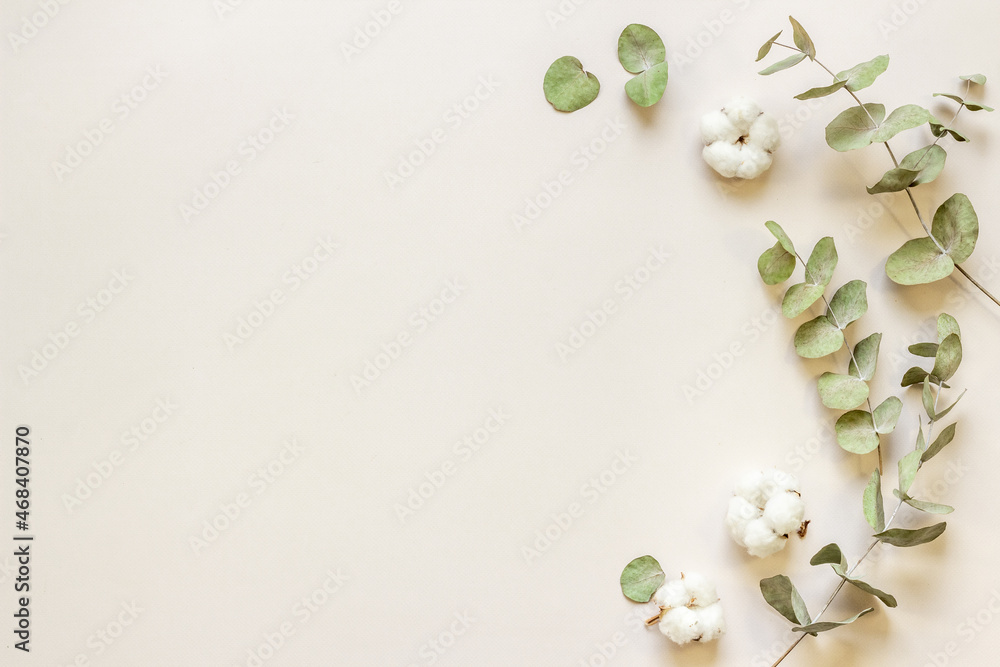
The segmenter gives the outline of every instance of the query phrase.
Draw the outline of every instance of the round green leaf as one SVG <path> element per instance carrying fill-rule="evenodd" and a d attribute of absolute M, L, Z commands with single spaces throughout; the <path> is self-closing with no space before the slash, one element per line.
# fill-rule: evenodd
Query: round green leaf
<path fill-rule="evenodd" d="M 887 141 L 900 132 L 917 127 L 926 123 L 937 122 L 936 118 L 925 108 L 912 104 L 908 104 L 894 110 L 881 124 L 873 138 L 874 142 L 883 142 Z"/>
<path fill-rule="evenodd" d="M 547 100 L 555 109 L 565 112 L 572 112 L 588 106 L 598 95 L 600 88 L 600 84 L 597 78 L 589 72 L 585 72 L 581 63 L 577 58 L 570 56 L 565 56 L 556 60 L 549 68 L 544 77 L 543 88 Z"/>
<path fill-rule="evenodd" d="M 795 255 L 788 253 L 778 241 L 773 247 L 765 251 L 758 260 L 758 270 L 764 282 L 769 285 L 779 284 L 787 280 L 793 273 L 796 263 Z"/>
<path fill-rule="evenodd" d="M 886 71 L 889 63 L 889 55 L 880 55 L 873 59 L 837 74 L 836 79 L 841 80 L 845 80 L 847 89 L 853 92 L 857 91 L 872 85 L 877 77 Z"/>
<path fill-rule="evenodd" d="M 782 306 L 782 310 L 785 317 L 790 319 L 798 316 L 821 298 L 826 288 L 821 285 L 809 285 L 805 283 L 799 283 L 789 288 L 783 299 Z"/>
<path fill-rule="evenodd" d="M 900 167 L 888 170 L 882 177 L 879 182 L 872 186 L 866 188 L 869 194 L 876 194 L 902 191 L 914 183 L 917 178 L 921 173 L 917 170 L 913 170 Z"/>
<path fill-rule="evenodd" d="M 663 583 L 665 579 L 665 575 L 659 563 L 651 556 L 647 555 L 632 560 L 623 570 L 620 579 L 621 588 L 624 595 L 631 600 L 642 603 L 648 602 L 654 593 Z"/>
<path fill-rule="evenodd" d="M 880 434 L 887 434 L 894 431 L 901 413 L 903 405 L 901 400 L 897 397 L 891 396 L 876 407 L 873 413 L 873 420 L 876 432 Z"/>
<path fill-rule="evenodd" d="M 796 251 L 790 238 L 779 224 L 773 221 L 768 221 L 764 224 L 770 232 L 771 232 L 786 251 L 794 255 Z"/>
<path fill-rule="evenodd" d="M 879 437 L 875 430 L 871 414 L 866 411 L 854 410 L 843 414 L 836 423 L 835 427 L 838 444 L 847 451 L 857 454 L 866 454 L 876 449 L 879 444 Z"/>
<path fill-rule="evenodd" d="M 987 79 L 984 75 L 980 74 L 974 74 L 970 75 L 965 75 L 959 76 L 960 80 L 967 81 L 980 85 L 985 85 Z"/>
<path fill-rule="evenodd" d="M 827 316 L 831 323 L 842 330 L 865 314 L 868 307 L 866 292 L 866 282 L 859 280 L 853 280 L 842 286 L 835 294 L 831 300 Z"/>
<path fill-rule="evenodd" d="M 844 345 L 844 335 L 842 331 L 829 322 L 825 316 L 820 316 L 800 326 L 795 335 L 794 344 L 798 355 L 805 358 L 819 358 L 837 352 Z"/>
<path fill-rule="evenodd" d="M 760 588 L 763 596 L 768 604 L 792 623 L 810 623 L 810 617 L 805 603 L 798 591 L 787 576 L 780 574 L 760 581 Z"/>
<path fill-rule="evenodd" d="M 931 229 L 932 234 L 950 256 L 955 264 L 960 264 L 966 261 L 974 251 L 977 242 L 979 230 L 978 217 L 970 201 L 966 195 L 957 193 L 944 202 L 935 213 Z"/>
<path fill-rule="evenodd" d="M 831 148 L 842 152 L 862 148 L 871 144 L 880 125 L 885 118 L 885 105 L 868 103 L 862 108 L 857 106 L 849 108 L 837 116 L 826 128 L 826 141 Z"/>
<path fill-rule="evenodd" d="M 668 63 L 664 62 L 653 66 L 639 74 L 626 83 L 625 88 L 628 97 L 639 106 L 644 107 L 652 106 L 663 97 L 668 81 Z"/>
<path fill-rule="evenodd" d="M 956 319 L 952 316 L 946 313 L 939 314 L 937 321 L 937 328 L 939 343 L 943 341 L 949 334 L 955 334 L 961 336 L 960 328 Z"/>
<path fill-rule="evenodd" d="M 632 74 L 638 74 L 664 62 L 666 58 L 666 52 L 664 43 L 657 33 L 647 26 L 640 24 L 631 24 L 624 29 L 618 40 L 618 57 L 623 67 Z"/>
<path fill-rule="evenodd" d="M 935 143 L 924 148 L 916 150 L 904 157 L 900 163 L 900 167 L 915 170 L 919 170 L 919 174 L 914 181 L 913 185 L 925 184 L 936 179 L 943 169 L 945 165 L 947 154 L 943 148 Z"/>
<path fill-rule="evenodd" d="M 856 377 L 826 372 L 818 379 L 818 388 L 822 403 L 829 408 L 843 410 L 850 410 L 856 408 L 864 402 L 869 396 L 869 387 L 866 382 Z"/>
<path fill-rule="evenodd" d="M 874 333 L 861 341 L 855 346 L 853 357 L 849 363 L 849 374 L 866 381 L 871 380 L 875 374 L 882 333 Z"/>
<path fill-rule="evenodd" d="M 955 264 L 951 257 L 942 253 L 933 240 L 929 236 L 908 241 L 888 258 L 886 265 L 886 275 L 897 284 L 908 285 L 924 284 L 937 281 L 950 275 L 954 270 Z"/>
<path fill-rule="evenodd" d="M 962 347 L 961 340 L 958 334 L 953 333 L 947 336 L 938 347 L 935 357 L 935 362 L 931 374 L 938 377 L 942 381 L 946 381 L 952 377 L 957 370 L 962 360 Z"/>
<path fill-rule="evenodd" d="M 830 283 L 836 266 L 838 262 L 838 255 L 833 237 L 824 237 L 817 242 L 807 262 L 805 269 L 805 282 L 814 285 L 826 286 Z"/>

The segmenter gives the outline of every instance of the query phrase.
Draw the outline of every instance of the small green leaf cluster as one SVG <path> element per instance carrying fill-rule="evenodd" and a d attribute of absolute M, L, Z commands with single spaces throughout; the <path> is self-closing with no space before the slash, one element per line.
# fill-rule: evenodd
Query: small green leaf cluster
<path fill-rule="evenodd" d="M 650 107 L 664 96 L 668 80 L 668 68 L 665 45 L 656 32 L 647 26 L 639 24 L 631 24 L 622 31 L 618 41 L 618 58 L 625 70 L 635 76 L 625 84 L 625 92 L 631 100 L 641 107 Z M 544 78 L 543 87 L 546 99 L 559 111 L 572 112 L 587 106 L 597 98 L 600 90 L 600 83 L 596 76 L 584 70 L 581 62 L 573 56 L 565 56 L 556 60 L 549 68 Z"/>
<path fill-rule="evenodd" d="M 862 102 L 855 93 L 869 86 L 889 67 L 889 55 L 881 55 L 835 74 L 816 59 L 815 44 L 795 18 L 789 17 L 794 33 L 794 47 L 777 42 L 780 32 L 767 41 L 759 50 L 757 60 L 764 59 L 775 45 L 791 49 L 795 54 L 764 69 L 759 74 L 768 75 L 790 68 L 807 59 L 816 62 L 834 78 L 832 83 L 805 91 L 795 97 L 803 100 L 823 97 L 846 89 L 856 104 L 837 115 L 825 129 L 826 141 L 832 149 L 842 152 L 859 149 L 877 143 L 883 144 L 892 158 L 894 167 L 885 172 L 877 183 L 866 190 L 871 194 L 899 192 L 931 182 L 939 176 L 945 165 L 947 153 L 938 143 L 946 135 L 961 143 L 969 139 L 957 130 L 944 124 L 925 108 L 914 104 L 903 105 L 888 113 L 884 104 Z M 958 193 L 938 207 L 931 230 L 927 229 L 913 196 L 910 200 L 927 235 L 910 241 L 890 255 L 886 263 L 886 274 L 896 283 L 906 285 L 925 284 L 946 278 L 973 253 L 978 237 L 978 218 L 967 196 Z M 899 133 L 928 125 L 934 141 L 897 161 L 887 142 Z M 993 112 L 991 107 L 967 101 L 966 97 L 945 93 L 935 93 L 934 97 L 944 97 L 957 103 L 956 119 L 961 110 Z M 966 84 L 966 96 L 972 84 L 985 85 L 986 77 L 980 74 L 960 76 Z"/>
<path fill-rule="evenodd" d="M 782 312 L 789 319 L 796 318 L 821 299 L 827 304 L 826 313 L 802 324 L 795 333 L 794 343 L 797 354 L 805 358 L 822 358 L 838 351 L 846 345 L 845 329 L 867 312 L 868 306 L 865 282 L 858 280 L 849 281 L 838 289 L 830 300 L 826 300 L 825 294 L 839 259 L 832 237 L 824 237 L 816 244 L 805 265 L 803 282 L 792 285 L 785 293 L 782 303 Z M 872 410 L 869 383 L 875 375 L 882 334 L 874 333 L 863 339 L 854 347 L 845 373 L 826 372 L 818 380 L 818 392 L 825 407 L 848 411 L 838 419 L 836 426 L 837 441 L 844 450 L 865 455 L 879 447 L 881 435 L 891 433 L 895 428 L 902 409 L 902 401 L 891 396 Z M 776 222 L 768 221 L 765 225 L 777 239 L 776 245 L 765 251 L 758 260 L 758 271 L 766 284 L 775 285 L 785 281 L 793 274 L 799 256 L 790 238 Z M 870 410 L 857 409 L 867 401 Z"/>

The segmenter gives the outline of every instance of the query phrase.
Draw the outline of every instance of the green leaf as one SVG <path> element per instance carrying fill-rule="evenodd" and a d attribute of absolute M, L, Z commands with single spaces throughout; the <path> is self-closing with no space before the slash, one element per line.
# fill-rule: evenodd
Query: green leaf
<path fill-rule="evenodd" d="M 873 138 L 873 142 L 883 142 L 887 141 L 900 132 L 917 127 L 926 123 L 937 122 L 936 118 L 926 109 L 917 105 L 907 104 L 894 110 L 880 125 Z"/>
<path fill-rule="evenodd" d="M 758 51 L 757 57 L 755 62 L 758 62 L 768 55 L 774 43 L 783 31 L 780 31 L 777 33 L 766 42 L 762 45 Z"/>
<path fill-rule="evenodd" d="M 959 324 L 954 317 L 946 313 L 943 313 L 939 315 L 937 322 L 937 328 L 939 343 L 943 341 L 948 335 L 953 334 L 961 335 Z"/>
<path fill-rule="evenodd" d="M 631 100 L 641 107 L 649 107 L 659 101 L 664 95 L 668 81 L 668 63 L 664 62 L 648 69 L 627 82 L 625 86 L 626 93 Z"/>
<path fill-rule="evenodd" d="M 764 224 L 767 228 L 775 237 L 784 249 L 787 252 L 794 255 L 796 252 L 793 244 L 790 238 L 779 224 L 773 221 L 768 221 Z"/>
<path fill-rule="evenodd" d="M 921 424 L 921 421 L 918 416 L 918 420 L 917 439 L 915 449 L 921 451 L 926 451 L 926 442 Z"/>
<path fill-rule="evenodd" d="M 899 491 L 904 494 L 908 492 L 922 463 L 921 458 L 922 452 L 918 450 L 913 450 L 899 460 L 898 464 L 899 476 Z"/>
<path fill-rule="evenodd" d="M 810 622 L 811 618 L 806 607 L 805 603 L 789 578 L 784 575 L 777 575 L 760 581 L 760 589 L 767 603 L 792 623 L 806 624 Z"/>
<path fill-rule="evenodd" d="M 882 542 L 893 546 L 902 547 L 908 547 L 920 545 L 932 541 L 941 535 L 946 529 L 946 522 L 942 522 L 929 527 L 913 530 L 896 528 L 877 533 L 874 537 Z"/>
<path fill-rule="evenodd" d="M 898 167 L 885 172 L 880 181 L 873 186 L 865 188 L 869 194 L 877 194 L 902 191 L 911 186 L 920 174 L 919 170 L 914 170 Z"/>
<path fill-rule="evenodd" d="M 974 251 L 978 237 L 979 229 L 978 217 L 970 201 L 966 195 L 958 193 L 948 199 L 936 210 L 932 224 L 931 233 L 949 255 L 955 264 L 960 264 L 966 261 Z"/>
<path fill-rule="evenodd" d="M 970 111 L 980 111 L 984 110 L 988 112 L 992 112 L 995 110 L 991 107 L 987 106 L 976 103 L 967 102 L 963 105 Z"/>
<path fill-rule="evenodd" d="M 914 151 L 903 158 L 898 167 L 888 170 L 876 185 L 867 189 L 870 194 L 901 191 L 908 187 L 922 184 L 934 181 L 944 168 L 947 155 L 943 148 L 935 144 Z"/>
<path fill-rule="evenodd" d="M 838 81 L 830 85 L 821 87 L 814 87 L 794 97 L 795 99 L 806 100 L 824 97 L 835 93 L 846 86 L 846 81 Z"/>
<path fill-rule="evenodd" d="M 831 148 L 841 152 L 862 148 L 872 143 L 881 123 L 885 118 L 885 107 L 880 104 L 873 104 L 869 103 L 859 107 L 852 107 L 839 114 L 826 128 L 826 141 Z"/>
<path fill-rule="evenodd" d="M 846 451 L 857 454 L 866 454 L 876 449 L 879 444 L 879 437 L 875 430 L 872 416 L 868 411 L 854 410 L 843 414 L 837 421 L 835 427 L 838 444 Z"/>
<path fill-rule="evenodd" d="M 621 589 L 625 597 L 637 602 L 644 603 L 648 602 L 654 593 L 663 583 L 665 579 L 665 574 L 656 559 L 651 556 L 647 555 L 632 560 L 624 569 L 620 578 Z"/>
<path fill-rule="evenodd" d="M 565 112 L 573 112 L 589 105 L 598 95 L 600 88 L 599 80 L 593 75 L 584 71 L 581 63 L 577 58 L 570 56 L 565 56 L 556 60 L 549 68 L 544 77 L 543 87 L 546 99 L 557 110 Z"/>
<path fill-rule="evenodd" d="M 810 565 L 815 566 L 826 564 L 834 565 L 834 570 L 840 574 L 846 572 L 847 562 L 838 544 L 832 543 L 825 546 L 813 556 L 810 561 Z"/>
<path fill-rule="evenodd" d="M 763 281 L 768 285 L 775 285 L 785 281 L 793 274 L 796 264 L 796 259 L 794 255 L 787 252 L 782 246 L 780 242 L 776 242 L 774 246 L 763 253 L 758 260 L 757 267 Z"/>
<path fill-rule="evenodd" d="M 945 417 L 957 404 L 966 393 L 964 390 L 957 400 L 946 408 L 938 412 L 932 417 L 932 421 L 937 421 Z"/>
<path fill-rule="evenodd" d="M 878 76 L 885 72 L 889 63 L 889 55 L 880 55 L 873 59 L 837 74 L 835 79 L 842 80 L 846 80 L 848 90 L 855 92 L 872 85 Z"/>
<path fill-rule="evenodd" d="M 880 434 L 887 434 L 893 432 L 895 429 L 902 410 L 902 401 L 895 396 L 891 396 L 883 401 L 880 405 L 876 407 L 873 413 L 873 420 L 876 432 Z"/>
<path fill-rule="evenodd" d="M 938 454 L 942 449 L 953 441 L 958 424 L 954 423 L 945 428 L 934 441 L 923 453 L 921 458 L 922 462 L 928 461 Z"/>
<path fill-rule="evenodd" d="M 666 58 L 666 51 L 664 43 L 657 33 L 647 26 L 640 24 L 631 24 L 626 27 L 621 34 L 618 41 L 618 58 L 623 67 L 632 74 L 639 74 L 651 68 L 664 62 Z"/>
<path fill-rule="evenodd" d="M 953 139 L 959 142 L 966 142 L 971 141 L 965 135 L 955 129 L 946 127 L 940 123 L 931 121 L 930 126 L 931 131 L 934 136 L 939 138 L 946 134 L 951 135 Z"/>
<path fill-rule="evenodd" d="M 923 383 L 928 376 L 928 372 L 923 369 L 918 367 L 911 367 L 904 375 L 902 379 L 901 386 L 906 387 L 916 384 Z"/>
<path fill-rule="evenodd" d="M 759 74 L 767 76 L 783 70 L 791 68 L 806 59 L 806 54 L 802 53 L 797 53 L 782 60 L 760 71 Z"/>
<path fill-rule="evenodd" d="M 834 295 L 830 302 L 827 317 L 833 325 L 842 330 L 861 317 L 867 312 L 868 306 L 866 291 L 867 284 L 860 280 L 853 280 L 842 286 Z"/>
<path fill-rule="evenodd" d="M 818 379 L 818 388 L 822 403 L 829 408 L 843 410 L 850 410 L 858 407 L 868 398 L 869 388 L 866 382 L 856 377 L 826 372 Z"/>
<path fill-rule="evenodd" d="M 919 343 L 909 346 L 908 351 L 912 354 L 927 358 L 931 358 L 935 357 L 939 346 L 935 343 Z"/>
<path fill-rule="evenodd" d="M 891 595 L 874 587 L 859 579 L 855 579 L 843 577 L 845 580 L 861 590 L 875 596 L 888 607 L 893 608 L 897 607 L 897 600 Z"/>
<path fill-rule="evenodd" d="M 932 514 L 944 515 L 952 513 L 955 509 L 951 506 L 925 501 L 915 499 L 905 494 L 900 494 L 899 490 L 894 490 L 894 495 L 905 503 L 920 511 Z"/>
<path fill-rule="evenodd" d="M 964 99 L 956 95 L 944 93 L 934 93 L 932 97 L 944 97 L 952 100 L 956 102 L 961 105 L 964 105 L 965 103 Z"/>
<path fill-rule="evenodd" d="M 922 401 L 922 405 L 928 417 L 931 421 L 935 421 L 935 404 L 936 400 L 935 395 L 931 387 L 931 380 L 929 376 L 924 379 L 922 389 L 922 393 L 921 397 Z"/>
<path fill-rule="evenodd" d="M 987 80 L 985 76 L 977 73 L 977 74 L 968 75 L 964 75 L 960 76 L 960 80 L 966 81 L 970 81 L 975 84 L 981 85 L 985 85 Z"/>
<path fill-rule="evenodd" d="M 832 278 L 838 259 L 835 243 L 832 237 L 824 237 L 817 242 L 807 262 L 805 269 L 805 282 L 814 285 L 828 285 Z"/>
<path fill-rule="evenodd" d="M 844 345 L 844 333 L 835 326 L 824 316 L 820 316 L 800 326 L 794 337 L 794 344 L 798 355 L 805 358 L 819 358 L 837 352 Z"/>
<path fill-rule="evenodd" d="M 810 634 L 828 631 L 854 622 L 863 616 L 875 610 L 872 608 L 868 608 L 853 616 L 843 621 L 836 622 L 826 621 L 819 622 L 812 624 L 799 627 L 793 627 L 792 630 L 797 632 L 810 633 Z"/>
<path fill-rule="evenodd" d="M 808 34 L 798 21 L 789 15 L 789 20 L 793 28 L 793 37 L 796 47 L 811 59 L 815 59 L 816 53 L 815 47 L 811 39 Z"/>
<path fill-rule="evenodd" d="M 886 263 L 886 275 L 897 284 L 910 285 L 931 283 L 949 276 L 954 271 L 955 263 L 950 256 L 942 253 L 933 239 L 928 236 L 908 241 L 890 255 Z"/>
<path fill-rule="evenodd" d="M 952 377 L 961 363 L 962 357 L 962 347 L 961 340 L 958 334 L 951 334 L 939 345 L 935 359 L 935 363 L 931 374 L 938 377 L 941 381 L 946 381 Z"/>
<path fill-rule="evenodd" d="M 821 298 L 825 290 L 825 286 L 821 285 L 812 285 L 804 283 L 798 283 L 789 288 L 783 299 L 782 306 L 783 315 L 787 318 L 791 319 L 796 317 L 805 311 Z"/>
<path fill-rule="evenodd" d="M 878 354 L 882 337 L 882 333 L 875 333 L 860 341 L 855 347 L 853 356 L 849 363 L 849 374 L 869 382 L 873 377 L 876 371 Z"/>
<path fill-rule="evenodd" d="M 866 520 L 873 530 L 880 532 L 885 529 L 884 503 L 881 490 L 880 477 L 879 470 L 876 468 L 873 472 L 868 484 L 865 489 L 863 499 L 863 507 Z"/>

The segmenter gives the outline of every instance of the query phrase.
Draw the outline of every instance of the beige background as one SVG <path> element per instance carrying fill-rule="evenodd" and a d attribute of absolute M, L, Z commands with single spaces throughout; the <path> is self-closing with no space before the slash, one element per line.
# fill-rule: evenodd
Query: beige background
<path fill-rule="evenodd" d="M 821 545 L 838 540 L 853 560 L 867 544 L 859 494 L 874 460 L 848 456 L 836 446 L 812 380 L 847 359 L 802 362 L 791 349 L 795 324 L 774 315 L 781 293 L 760 284 L 754 261 L 772 242 L 762 222 L 778 219 L 802 248 L 834 235 L 842 258 L 834 281 L 868 280 L 871 312 L 848 332 L 853 342 L 875 330 L 885 332 L 875 396 L 906 395 L 907 409 L 887 447 L 892 461 L 911 447 L 918 408 L 897 382 L 911 360 L 904 350 L 943 309 L 962 322 L 967 360 L 954 384 L 970 391 L 953 415 L 962 422 L 956 443 L 921 474 L 920 490 L 958 507 L 942 540 L 916 550 L 887 550 L 865 568 L 871 580 L 901 600 L 853 627 L 804 642 L 786 665 L 923 665 L 950 648 L 949 665 L 987 665 L 1000 649 L 992 607 L 1000 611 L 995 376 L 1000 311 L 957 280 L 908 290 L 887 283 L 883 257 L 919 229 L 904 196 L 864 194 L 889 165 L 879 148 L 841 155 L 825 147 L 822 128 L 851 101 L 844 94 L 805 104 L 791 96 L 828 79 L 809 64 L 770 78 L 756 76 L 755 49 L 795 12 L 835 71 L 888 52 L 891 69 L 862 97 L 893 107 L 914 101 L 950 118 L 932 92 L 960 92 L 955 76 L 980 70 L 1000 82 L 996 4 L 967 1 L 809 3 L 730 1 L 676 3 L 587 1 L 499 2 L 47 2 L 12 0 L 3 4 L 0 248 L 4 515 L 13 534 L 12 440 L 18 423 L 32 428 L 33 650 L 28 657 L 4 644 L 3 664 L 181 665 L 281 665 L 592 665 L 609 664 L 761 665 L 782 643 L 787 624 L 762 603 L 756 581 L 781 570 L 792 575 L 815 613 L 835 581 L 806 562 Z M 631 557 L 652 552 L 671 574 L 696 568 L 717 578 L 730 630 L 716 645 L 678 648 L 637 622 L 649 611 L 622 598 L 617 577 Z M 812 522 L 808 537 L 767 562 L 747 559 L 723 532 L 722 517 L 736 476 L 768 464 L 800 474 Z M 968 269 L 998 292 L 997 115 L 969 113 L 959 121 L 974 143 L 942 142 L 951 155 L 944 176 L 915 194 L 926 212 L 959 189 L 977 206 L 984 230 Z M 770 172 L 758 181 L 729 188 L 699 158 L 698 118 L 740 92 L 782 120 L 784 143 Z M 631 21 L 654 26 L 667 43 L 672 76 L 665 100 L 645 112 L 628 102 L 614 48 L 619 31 Z M 596 103 L 570 116 L 554 113 L 540 92 L 546 66 L 566 53 L 576 55 L 604 84 Z M 14 610 L 10 557 L 0 559 L 4 614 Z M 899 155 L 928 141 L 922 128 L 893 141 Z M 847 616 L 869 600 L 848 592 L 831 613 Z M 580 349 L 560 354 L 576 329 L 590 334 Z M 21 376 L 36 353 L 50 355 L 37 375 Z M 704 392 L 687 399 L 701 372 L 715 376 Z M 344 49 L 367 27 L 375 36 L 355 52 Z M 428 496 L 411 514 L 400 514 L 412 493 Z M 990 84 L 981 94 L 988 105 L 1000 102 Z"/>

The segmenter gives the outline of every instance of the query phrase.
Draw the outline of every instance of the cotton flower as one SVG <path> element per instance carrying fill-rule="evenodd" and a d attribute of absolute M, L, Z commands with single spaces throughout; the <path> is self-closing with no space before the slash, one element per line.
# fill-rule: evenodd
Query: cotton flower
<path fill-rule="evenodd" d="M 730 501 L 725 522 L 734 540 L 746 549 L 751 556 L 766 557 L 783 549 L 790 534 L 800 530 L 803 525 L 805 507 L 802 500 L 798 481 L 795 476 L 775 469 L 752 473 L 737 483 L 733 497 Z"/>
<path fill-rule="evenodd" d="M 676 643 L 684 644 L 694 641 L 709 641 L 718 638 L 725 630 L 725 622 L 721 604 L 714 584 L 703 575 L 692 572 L 682 573 L 682 578 L 664 583 L 653 595 L 653 601 L 661 607 L 660 632 Z"/>
<path fill-rule="evenodd" d="M 763 113 L 755 102 L 744 97 L 736 97 L 723 108 L 704 115 L 701 120 L 701 132 L 705 147 L 702 154 L 706 162 L 722 176 L 749 179 L 756 178 L 770 167 L 773 153 L 780 143 L 780 133 L 777 121 Z"/>

